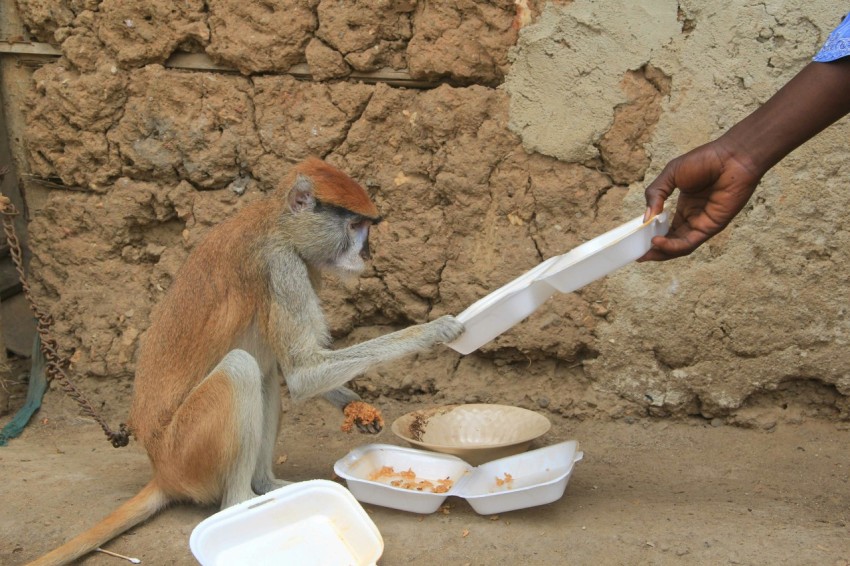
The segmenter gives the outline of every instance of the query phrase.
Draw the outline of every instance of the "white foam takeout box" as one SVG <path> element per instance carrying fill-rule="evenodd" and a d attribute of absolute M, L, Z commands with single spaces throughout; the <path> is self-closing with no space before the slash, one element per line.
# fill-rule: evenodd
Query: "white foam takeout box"
<path fill-rule="evenodd" d="M 202 521 L 193 531 L 190 538 L 190 549 L 202 566 L 276 566 L 308 564 L 327 566 L 374 566 L 385 548 L 380 532 L 360 504 L 343 486 L 329 480 L 310 480 L 289 485 L 223 510 Z"/>
<path fill-rule="evenodd" d="M 457 339 L 447 345 L 463 355 L 468 354 L 495 338 L 529 316 L 556 292 L 569 293 L 603 277 L 638 259 L 650 249 L 652 237 L 666 234 L 669 228 L 668 216 L 665 212 L 644 222 L 642 217 L 635 218 L 573 249 L 568 253 L 550 258 L 473 304 L 456 317 L 465 325 L 465 332 Z"/>
<path fill-rule="evenodd" d="M 370 444 L 355 449 L 334 464 L 334 472 L 346 481 L 350 491 L 359 501 L 416 513 L 427 514 L 437 511 L 448 496 L 465 498 L 477 513 L 489 515 L 551 503 L 561 498 L 572 473 L 574 463 L 582 459 L 583 453 L 578 450 L 578 441 L 572 440 L 487 462 L 476 467 L 455 456 L 387 444 Z M 438 480 L 450 479 L 452 483 L 448 491 L 440 493 L 424 490 L 420 491 L 390 485 L 387 477 L 372 478 L 384 467 L 390 467 L 396 472 L 413 471 L 417 481 L 426 480 L 437 484 Z"/>

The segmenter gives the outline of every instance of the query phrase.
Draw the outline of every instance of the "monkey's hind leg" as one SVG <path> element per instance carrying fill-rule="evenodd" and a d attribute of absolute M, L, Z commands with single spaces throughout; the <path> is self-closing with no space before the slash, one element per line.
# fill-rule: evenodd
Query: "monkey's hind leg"
<path fill-rule="evenodd" d="M 251 484 L 254 492 L 261 495 L 278 488 L 291 484 L 293 482 L 275 478 L 273 471 L 273 463 L 275 448 L 280 426 L 280 417 L 282 409 L 281 402 L 281 378 L 277 371 L 273 369 L 264 375 L 263 390 L 263 423 L 261 443 L 257 455 L 257 460 Z"/>
<path fill-rule="evenodd" d="M 263 435 L 263 381 L 260 369 L 254 357 L 242 350 L 231 350 L 209 375 L 195 387 L 176 412 L 167 430 L 168 456 L 156 463 L 157 475 L 168 491 L 179 493 L 201 503 L 210 503 L 220 500 L 222 509 L 254 497 L 251 484 Z"/>

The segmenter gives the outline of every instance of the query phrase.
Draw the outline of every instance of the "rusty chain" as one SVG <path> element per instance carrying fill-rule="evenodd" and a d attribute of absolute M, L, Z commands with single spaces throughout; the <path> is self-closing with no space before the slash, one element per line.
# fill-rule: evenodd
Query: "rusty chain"
<path fill-rule="evenodd" d="M 24 271 L 21 246 L 14 227 L 13 218 L 20 214 L 8 198 L 0 194 L 0 212 L 3 218 L 3 230 L 9 245 L 10 254 L 19 277 L 26 298 L 36 319 L 38 333 L 41 339 L 41 349 L 45 359 L 48 379 L 57 379 L 63 391 L 79 405 L 83 413 L 96 421 L 102 429 L 113 447 L 125 447 L 129 442 L 130 432 L 126 424 L 121 423 L 118 431 L 113 431 L 69 379 L 63 368 L 70 365 L 67 359 L 60 355 L 57 350 L 57 343 L 51 336 L 50 331 L 53 324 L 52 316 L 37 305 L 33 297 Z"/>

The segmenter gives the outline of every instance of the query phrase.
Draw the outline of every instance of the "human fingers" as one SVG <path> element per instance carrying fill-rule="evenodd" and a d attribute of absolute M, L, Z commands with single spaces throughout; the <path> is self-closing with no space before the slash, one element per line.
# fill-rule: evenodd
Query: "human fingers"
<path fill-rule="evenodd" d="M 682 235 L 666 236 L 658 236 L 652 239 L 652 246 L 648 252 L 638 260 L 639 262 L 650 261 L 664 261 L 686 256 L 692 253 L 701 245 L 708 240 L 710 236 L 696 230 L 689 230 Z"/>
<path fill-rule="evenodd" d="M 645 190 L 645 198 L 647 206 L 644 216 L 643 221 L 646 222 L 663 211 L 664 203 L 670 196 L 676 188 L 675 173 L 677 166 L 677 160 L 673 160 L 667 164 L 659 175 L 650 184 Z"/>
<path fill-rule="evenodd" d="M 666 235 L 654 237 L 651 242 L 651 248 L 637 261 L 663 261 L 689 255 L 718 231 L 713 226 L 702 221 L 705 215 L 704 211 L 692 216 L 682 209 L 684 203 L 680 201 L 669 230 Z"/>

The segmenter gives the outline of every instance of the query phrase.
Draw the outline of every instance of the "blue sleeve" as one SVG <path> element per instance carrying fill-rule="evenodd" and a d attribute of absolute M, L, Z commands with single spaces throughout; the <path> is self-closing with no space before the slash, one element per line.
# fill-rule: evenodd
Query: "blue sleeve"
<path fill-rule="evenodd" d="M 831 32 L 820 51 L 813 57 L 813 61 L 818 62 L 830 62 L 850 55 L 850 17 L 845 17 L 839 26 Z"/>

